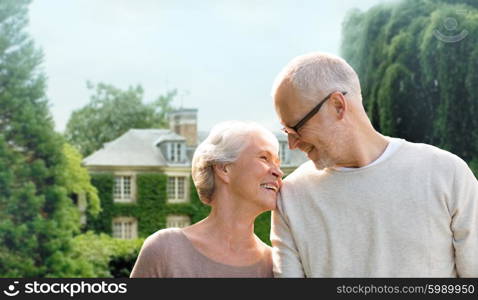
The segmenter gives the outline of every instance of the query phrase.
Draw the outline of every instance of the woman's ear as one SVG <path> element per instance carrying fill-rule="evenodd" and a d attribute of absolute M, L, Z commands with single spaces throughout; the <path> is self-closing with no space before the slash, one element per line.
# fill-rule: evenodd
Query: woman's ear
<path fill-rule="evenodd" d="M 229 183 L 230 181 L 230 169 L 228 164 L 217 164 L 213 166 L 214 173 L 217 175 L 219 179 L 226 183 Z"/>

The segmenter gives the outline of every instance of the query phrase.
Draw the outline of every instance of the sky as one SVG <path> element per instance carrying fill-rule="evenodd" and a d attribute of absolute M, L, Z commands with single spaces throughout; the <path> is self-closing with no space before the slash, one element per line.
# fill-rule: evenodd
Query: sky
<path fill-rule="evenodd" d="M 140 84 L 145 90 L 145 102 L 152 101 L 169 90 L 178 89 L 178 95 L 173 102 L 173 107 L 198 108 L 198 129 L 206 132 L 218 122 L 229 120 L 251 120 L 259 122 L 271 130 L 279 129 L 280 125 L 275 113 L 270 92 L 275 76 L 294 57 L 308 52 L 319 51 L 340 55 L 341 25 L 347 12 L 354 7 L 364 11 L 377 4 L 392 0 L 341 0 L 335 1 L 313 0 L 254 0 L 229 1 L 219 0 L 108 0 L 94 1 L 34 0 L 30 7 L 30 22 L 28 30 L 37 46 L 45 53 L 42 67 L 48 78 L 47 94 L 57 131 L 63 132 L 72 112 L 85 106 L 89 101 L 91 93 L 86 86 L 86 81 L 107 83 L 123 89 Z"/>

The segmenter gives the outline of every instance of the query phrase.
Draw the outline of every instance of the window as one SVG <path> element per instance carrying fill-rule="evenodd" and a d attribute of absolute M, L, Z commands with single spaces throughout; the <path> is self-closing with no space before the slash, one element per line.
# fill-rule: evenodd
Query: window
<path fill-rule="evenodd" d="M 167 225 L 166 223 L 167 228 L 175 227 L 182 228 L 190 225 L 191 224 L 190 217 L 185 215 L 170 215 L 168 216 L 167 217 Z"/>
<path fill-rule="evenodd" d="M 168 196 L 168 202 L 176 203 L 177 202 L 187 202 L 185 188 L 186 177 L 182 176 L 173 176 L 168 178 L 167 190 Z"/>
<path fill-rule="evenodd" d="M 115 180 L 113 192 L 114 200 L 114 202 L 132 202 L 132 176 L 115 176 Z"/>
<path fill-rule="evenodd" d="M 181 153 L 182 151 L 182 143 L 170 143 L 169 146 L 169 151 L 168 155 L 169 161 L 176 162 L 180 162 L 182 157 Z"/>
<path fill-rule="evenodd" d="M 279 145 L 279 157 L 281 161 L 282 164 L 284 164 L 288 163 L 289 153 L 287 142 L 280 142 Z"/>
<path fill-rule="evenodd" d="M 120 218 L 115 218 L 113 221 L 113 230 L 112 230 L 114 239 L 115 238 L 124 239 L 133 239 L 137 237 L 137 223 L 136 219 L 128 217 L 118 217 Z"/>

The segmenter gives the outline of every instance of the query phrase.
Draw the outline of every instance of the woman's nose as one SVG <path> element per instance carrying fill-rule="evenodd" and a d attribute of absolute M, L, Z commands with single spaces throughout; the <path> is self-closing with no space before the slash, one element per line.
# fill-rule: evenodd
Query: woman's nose
<path fill-rule="evenodd" d="M 277 177 L 278 178 L 282 178 L 284 174 L 281 170 L 280 167 L 276 166 L 278 167 L 273 168 L 272 172 L 273 176 Z"/>

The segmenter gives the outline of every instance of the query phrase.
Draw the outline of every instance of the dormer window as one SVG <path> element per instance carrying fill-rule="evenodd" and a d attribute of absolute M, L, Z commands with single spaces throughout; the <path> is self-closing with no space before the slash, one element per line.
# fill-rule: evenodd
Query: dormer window
<path fill-rule="evenodd" d="M 171 143 L 169 156 L 169 160 L 173 162 L 178 162 L 180 161 L 181 153 L 181 144 L 179 143 Z"/>
<path fill-rule="evenodd" d="M 184 161 L 185 153 L 185 144 L 182 142 L 169 142 L 167 145 L 167 158 L 169 162 L 178 163 L 182 162 Z"/>

